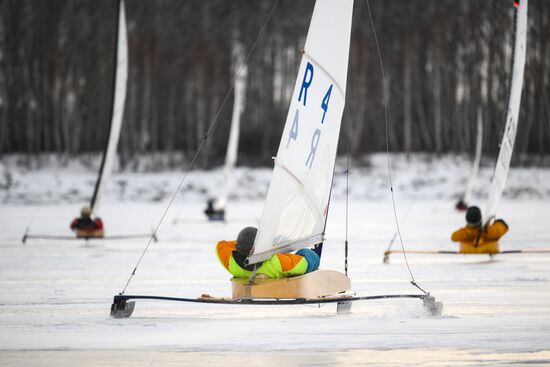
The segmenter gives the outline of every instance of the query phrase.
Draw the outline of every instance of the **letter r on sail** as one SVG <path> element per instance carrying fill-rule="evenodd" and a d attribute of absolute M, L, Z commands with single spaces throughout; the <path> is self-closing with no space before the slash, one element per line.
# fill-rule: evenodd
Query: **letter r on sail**
<path fill-rule="evenodd" d="M 298 101 L 301 101 L 302 97 L 302 93 L 304 97 L 303 104 L 305 107 L 306 105 L 307 94 L 307 90 L 310 86 L 313 78 L 314 71 L 314 68 L 312 64 L 308 62 L 307 63 L 306 68 L 300 90 Z M 309 79 L 308 77 L 309 74 Z"/>

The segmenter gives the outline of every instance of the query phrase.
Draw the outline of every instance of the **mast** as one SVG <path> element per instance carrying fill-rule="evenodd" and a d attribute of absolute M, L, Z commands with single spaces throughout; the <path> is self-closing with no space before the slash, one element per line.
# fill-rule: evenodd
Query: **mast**
<path fill-rule="evenodd" d="M 114 57 L 113 95 L 109 133 L 104 150 L 98 176 L 91 201 L 90 206 L 92 213 L 96 213 L 98 209 L 101 196 L 108 181 L 110 176 L 117 149 L 124 110 L 126 95 L 128 72 L 128 55 L 127 32 L 124 0 L 118 0 L 117 32 Z"/>
<path fill-rule="evenodd" d="M 247 260 L 250 264 L 262 261 L 277 253 L 286 252 L 321 243 L 323 239 L 325 222 L 327 215 L 341 122 L 345 99 L 353 4 L 353 0 L 317 0 L 314 8 L 301 62 L 277 155 L 275 159 L 273 173 L 252 253 Z"/>
<path fill-rule="evenodd" d="M 234 99 L 232 117 L 230 132 L 225 160 L 224 175 L 224 187 L 220 195 L 217 199 L 214 205 L 214 210 L 225 210 L 227 200 L 233 181 L 233 171 L 236 164 L 238 150 L 238 146 L 240 130 L 240 118 L 245 106 L 247 67 L 244 63 L 244 48 L 240 43 L 236 42 L 234 46 L 234 75 L 235 79 L 234 94 Z"/>
<path fill-rule="evenodd" d="M 485 213 L 486 223 L 488 223 L 494 219 L 496 214 L 496 210 L 504 189 L 509 169 L 516 136 L 524 73 L 526 56 L 527 28 L 527 14 L 528 0 L 515 0 L 514 3 L 516 7 L 515 16 L 517 22 L 515 38 L 515 44 L 513 58 L 512 79 L 509 103 L 506 120 L 506 124 L 496 164 L 488 201 Z"/>

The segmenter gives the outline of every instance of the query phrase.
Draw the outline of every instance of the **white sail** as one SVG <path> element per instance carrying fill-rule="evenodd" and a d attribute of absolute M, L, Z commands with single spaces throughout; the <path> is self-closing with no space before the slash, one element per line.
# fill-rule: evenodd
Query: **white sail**
<path fill-rule="evenodd" d="M 482 111 L 479 106 L 477 113 L 477 128 L 476 147 L 474 160 L 472 164 L 470 175 L 468 180 L 465 192 L 463 198 L 463 202 L 468 206 L 471 202 L 471 198 L 472 194 L 473 186 L 477 178 L 481 156 L 483 136 L 483 128 Z"/>
<path fill-rule="evenodd" d="M 214 204 L 214 209 L 219 210 L 224 210 L 226 206 L 228 196 L 233 183 L 233 170 L 236 164 L 240 129 L 240 118 L 245 106 L 247 67 L 244 63 L 244 49 L 241 44 L 236 44 L 234 50 L 235 55 L 234 68 L 235 83 L 234 88 L 234 100 L 230 132 L 225 160 L 224 175 L 224 186 L 220 195 Z"/>
<path fill-rule="evenodd" d="M 317 0 L 314 9 L 300 66 L 282 137 L 274 164 L 275 165 L 253 250 L 248 259 L 248 263 L 255 263 L 266 259 L 276 253 L 286 252 L 322 242 L 325 222 L 328 210 L 332 180 L 345 97 L 353 4 L 353 0 Z"/>
<path fill-rule="evenodd" d="M 128 72 L 128 54 L 127 31 L 124 0 L 119 0 L 119 11 L 117 35 L 116 58 L 116 62 L 114 80 L 114 93 L 110 128 L 108 141 L 103 155 L 98 178 L 95 187 L 94 193 L 91 200 L 90 206 L 93 213 L 97 214 L 97 212 L 102 194 L 110 176 L 117 149 L 124 110 L 126 95 Z"/>
<path fill-rule="evenodd" d="M 524 73 L 526 54 L 527 30 L 527 14 L 528 0 L 520 0 L 517 12 L 517 22 L 516 29 L 512 81 L 504 134 L 502 140 L 493 178 L 490 190 L 489 198 L 485 213 L 486 222 L 493 220 L 496 214 L 496 210 L 504 189 L 509 169 L 516 136 Z"/>

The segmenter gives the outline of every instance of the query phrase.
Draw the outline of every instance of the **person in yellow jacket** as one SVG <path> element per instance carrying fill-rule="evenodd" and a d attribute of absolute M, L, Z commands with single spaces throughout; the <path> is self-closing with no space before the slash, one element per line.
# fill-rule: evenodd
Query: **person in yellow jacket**
<path fill-rule="evenodd" d="M 476 205 L 468 208 L 466 215 L 466 219 L 467 225 L 454 232 L 451 237 L 452 241 L 461 243 L 459 253 L 480 253 L 495 254 L 500 252 L 498 240 L 508 231 L 508 225 L 501 219 L 496 219 L 493 223 L 489 223 L 482 227 L 482 217 L 480 209 Z"/>
<path fill-rule="evenodd" d="M 236 278 L 248 278 L 251 276 L 255 266 L 258 266 L 257 271 L 257 275 L 262 275 L 269 278 L 283 278 L 306 274 L 317 269 L 320 262 L 319 254 L 314 250 L 303 248 L 294 254 L 290 253 L 283 253 L 274 255 L 269 259 L 257 264 L 245 265 L 245 260 L 252 249 L 257 231 L 255 227 L 247 227 L 239 232 L 236 241 L 219 241 L 216 246 L 216 253 L 219 260 L 223 267 Z"/>

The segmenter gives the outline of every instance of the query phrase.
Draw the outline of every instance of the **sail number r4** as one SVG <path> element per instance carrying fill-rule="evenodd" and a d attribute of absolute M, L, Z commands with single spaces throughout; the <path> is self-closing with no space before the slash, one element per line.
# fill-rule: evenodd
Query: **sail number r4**
<path fill-rule="evenodd" d="M 314 75 L 314 66 L 309 62 L 308 62 L 305 69 L 298 97 L 298 102 L 302 102 L 303 106 L 307 106 L 307 99 L 308 89 L 312 86 Z M 321 131 L 318 127 L 312 134 L 310 151 L 304 164 L 310 169 L 314 161 L 316 152 L 321 136 Z M 299 133 L 299 109 L 296 108 L 287 143 L 287 148 L 288 148 L 292 140 L 296 141 Z M 320 123 L 324 125 L 325 116 L 328 110 L 333 86 L 333 84 L 330 84 L 320 104 L 320 107 L 323 111 Z"/>

